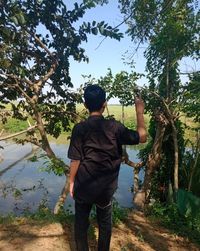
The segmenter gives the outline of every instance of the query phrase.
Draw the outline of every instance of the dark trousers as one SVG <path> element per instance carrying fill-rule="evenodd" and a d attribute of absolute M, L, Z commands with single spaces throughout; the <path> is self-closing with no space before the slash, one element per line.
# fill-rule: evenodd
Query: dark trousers
<path fill-rule="evenodd" d="M 77 250 L 78 251 L 89 251 L 87 235 L 88 234 L 89 222 L 89 216 L 92 206 L 92 204 L 88 204 L 76 201 L 75 202 L 75 239 Z M 100 205 L 96 205 L 97 220 L 99 229 L 98 244 L 98 251 L 109 251 L 111 237 L 112 227 L 112 206 L 111 201 L 110 203 L 103 207 Z"/>

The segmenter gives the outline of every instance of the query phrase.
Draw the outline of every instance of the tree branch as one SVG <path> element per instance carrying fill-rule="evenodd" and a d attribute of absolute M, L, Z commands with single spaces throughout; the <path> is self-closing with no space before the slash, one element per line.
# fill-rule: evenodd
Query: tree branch
<path fill-rule="evenodd" d="M 120 27 L 122 24 L 126 23 L 127 20 L 132 16 L 133 12 L 133 10 L 125 19 L 113 28 L 110 30 L 112 31 Z M 95 49 L 96 51 L 98 49 L 107 37 L 104 37 L 99 44 Z"/>
<path fill-rule="evenodd" d="M 38 125 L 33 125 L 35 126 L 32 126 L 27 129 L 13 134 L 5 136 L 0 138 L 0 141 L 9 139 L 17 136 L 23 134 L 36 128 L 37 126 Z"/>
<path fill-rule="evenodd" d="M 39 37 L 35 35 L 37 34 L 28 31 L 27 29 L 26 31 L 29 35 L 33 36 L 38 45 L 47 52 L 47 53 L 53 60 L 53 61 L 57 62 L 57 60 L 54 55 L 52 52 L 51 54 L 51 52 L 46 46 L 39 38 Z"/>

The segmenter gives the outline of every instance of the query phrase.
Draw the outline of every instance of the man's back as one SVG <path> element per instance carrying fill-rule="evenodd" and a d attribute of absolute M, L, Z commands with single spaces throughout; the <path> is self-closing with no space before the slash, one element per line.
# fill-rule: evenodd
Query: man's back
<path fill-rule="evenodd" d="M 120 123 L 112 119 L 106 119 L 102 116 L 90 116 L 87 120 L 76 125 L 73 131 L 71 142 L 68 155 L 70 159 L 80 159 L 80 165 L 76 176 L 74 190 L 74 197 L 90 203 L 94 202 L 101 194 L 109 191 L 109 195 L 112 196 L 117 187 L 117 182 L 122 153 L 122 144 L 138 144 L 139 138 L 137 132 L 127 129 Z"/>
<path fill-rule="evenodd" d="M 137 144 L 140 142 L 144 143 L 146 140 L 146 132 L 143 115 L 144 111 L 144 106 L 143 101 L 139 99 L 135 99 L 137 124 L 137 131 L 130 130 L 114 120 L 105 120 L 102 115 L 106 106 L 106 93 L 99 85 L 88 85 L 84 92 L 85 107 L 88 109 L 90 116 L 87 121 L 81 123 L 75 126 L 73 130 L 69 149 L 68 156 L 71 160 L 70 167 L 70 194 L 75 200 L 75 238 L 77 251 L 89 251 L 87 235 L 89 224 L 89 217 L 93 204 L 96 203 L 96 208 L 97 220 L 99 228 L 98 247 L 98 251 L 109 251 L 112 228 L 112 197 L 114 192 L 117 187 L 117 182 L 122 152 L 122 144 L 128 145 Z"/>

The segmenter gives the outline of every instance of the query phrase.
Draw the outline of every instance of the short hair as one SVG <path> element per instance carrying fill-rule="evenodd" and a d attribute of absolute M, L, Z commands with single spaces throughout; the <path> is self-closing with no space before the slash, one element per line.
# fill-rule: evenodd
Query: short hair
<path fill-rule="evenodd" d="M 84 92 L 84 96 L 85 104 L 87 108 L 90 112 L 99 111 L 102 107 L 104 103 L 106 100 L 106 94 L 104 90 L 101 87 L 97 85 L 90 85 L 88 86 L 87 86 Z"/>

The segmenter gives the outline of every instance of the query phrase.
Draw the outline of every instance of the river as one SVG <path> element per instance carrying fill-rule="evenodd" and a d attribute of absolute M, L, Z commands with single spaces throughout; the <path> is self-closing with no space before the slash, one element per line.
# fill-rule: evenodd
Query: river
<path fill-rule="evenodd" d="M 5 215 L 9 213 L 13 213 L 19 215 L 27 211 L 33 211 L 37 209 L 40 204 L 44 204 L 53 209 L 54 206 L 65 182 L 65 177 L 56 175 L 52 173 L 48 173 L 43 170 L 47 163 L 46 164 L 47 159 L 44 158 L 41 151 L 37 151 L 38 160 L 34 162 L 30 161 L 30 156 L 26 157 L 31 151 L 32 147 L 29 143 L 23 146 L 8 142 L 1 142 L 1 145 L 5 148 L 0 150 L 0 153 L 4 159 L 0 164 L 0 214 Z M 115 198 L 122 207 L 132 207 L 134 206 L 132 202 L 133 195 L 130 188 L 133 186 L 133 168 L 122 163 L 119 176 L 118 188 L 115 194 Z M 51 145 L 56 154 L 69 164 L 69 159 L 67 159 L 68 144 L 57 144 L 52 142 Z M 131 160 L 137 162 L 138 160 L 137 156 L 138 150 L 132 146 L 127 146 L 127 151 Z M 72 199 L 68 196 L 65 205 L 65 207 L 73 211 L 74 203 Z M 141 172 L 139 176 L 142 181 L 143 178 L 143 172 Z M 16 161 L 22 158 L 22 160 Z"/>

